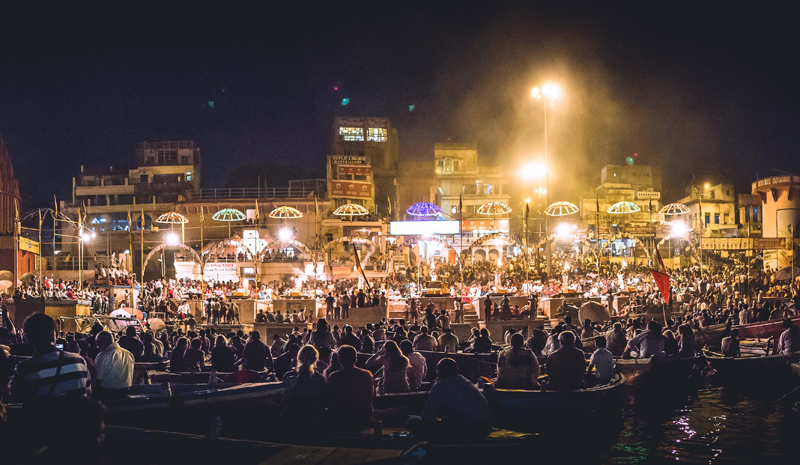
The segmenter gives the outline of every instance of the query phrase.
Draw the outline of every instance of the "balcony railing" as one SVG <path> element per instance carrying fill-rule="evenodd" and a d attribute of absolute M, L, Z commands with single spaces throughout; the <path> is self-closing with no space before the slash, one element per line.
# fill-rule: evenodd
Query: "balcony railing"
<path fill-rule="evenodd" d="M 238 199 L 260 199 L 313 198 L 315 194 L 320 197 L 324 194 L 317 191 L 319 190 L 309 187 L 276 187 L 274 188 L 239 188 L 217 189 L 202 189 L 188 190 L 187 193 L 188 200 L 225 200 Z"/>

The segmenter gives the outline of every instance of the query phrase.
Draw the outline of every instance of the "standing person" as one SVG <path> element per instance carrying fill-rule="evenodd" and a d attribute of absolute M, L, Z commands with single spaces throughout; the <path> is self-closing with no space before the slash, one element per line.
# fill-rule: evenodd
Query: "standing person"
<path fill-rule="evenodd" d="M 493 303 L 489 295 L 487 295 L 486 298 L 483 303 L 484 309 L 485 320 L 488 321 L 490 320 L 492 312 Z"/>
<path fill-rule="evenodd" d="M 538 378 L 540 373 L 540 369 L 537 358 L 529 349 L 523 348 L 524 339 L 521 333 L 516 333 L 510 337 L 510 343 L 511 347 L 500 353 L 498 360 L 498 377 L 496 385 L 497 389 L 517 389 L 530 390 L 539 387 Z"/>
<path fill-rule="evenodd" d="M 18 395 L 26 401 L 34 401 L 67 395 L 87 396 L 91 391 L 91 378 L 86 362 L 80 355 L 59 350 L 55 347 L 56 335 L 56 328 L 54 320 L 48 315 L 41 313 L 37 313 L 28 317 L 23 324 L 24 333 L 29 343 L 33 344 L 33 355 L 31 359 L 22 361 L 16 366 L 11 382 L 11 392 Z"/>
<path fill-rule="evenodd" d="M 379 303 L 383 315 L 387 315 L 388 305 L 388 300 L 385 292 L 381 292 Z"/>
<path fill-rule="evenodd" d="M 101 399 L 107 399 L 125 397 L 128 393 L 129 389 L 132 384 L 135 360 L 133 354 L 113 341 L 113 336 L 108 331 L 102 331 L 96 337 L 96 343 L 100 351 L 95 360 L 97 372 L 97 389 L 96 398 Z"/>
<path fill-rule="evenodd" d="M 334 310 L 335 299 L 332 294 L 330 291 L 325 299 L 326 305 L 326 318 L 336 318 L 336 316 Z"/>
<path fill-rule="evenodd" d="M 341 313 L 340 318 L 345 318 L 349 319 L 349 312 L 352 301 L 346 290 L 344 291 L 341 297 Z"/>
<path fill-rule="evenodd" d="M 357 304 L 358 308 L 362 308 L 366 307 L 366 300 L 367 296 L 366 295 L 362 289 L 358 289 L 357 298 Z"/>
<path fill-rule="evenodd" d="M 622 356 L 626 346 L 627 346 L 627 336 L 620 322 L 615 322 L 612 329 L 606 335 L 607 348 L 613 355 L 618 357 Z"/>

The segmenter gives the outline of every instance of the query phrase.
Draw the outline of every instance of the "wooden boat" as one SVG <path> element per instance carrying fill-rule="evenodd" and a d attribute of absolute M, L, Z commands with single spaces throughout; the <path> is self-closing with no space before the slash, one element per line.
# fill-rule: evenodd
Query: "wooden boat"
<path fill-rule="evenodd" d="M 157 370 L 148 370 L 143 379 L 145 384 L 157 384 L 161 383 L 184 384 L 205 384 L 217 382 L 222 382 L 234 384 L 240 384 L 256 382 L 263 382 L 267 381 L 268 374 L 266 371 L 262 372 L 250 372 L 254 376 L 248 376 L 245 382 L 234 380 L 236 373 L 241 374 L 241 372 L 214 372 L 212 377 L 212 371 L 190 372 L 169 372 Z"/>
<path fill-rule="evenodd" d="M 123 398 L 103 401 L 110 415 L 132 413 L 182 412 L 205 412 L 218 414 L 222 412 L 243 411 L 253 411 L 253 409 L 278 409 L 283 399 L 286 388 L 282 382 L 275 383 L 257 383 L 237 385 L 224 384 L 210 385 L 206 384 L 175 386 L 165 383 L 165 385 L 144 385 L 132 386 L 130 395 Z"/>
<path fill-rule="evenodd" d="M 625 384 L 640 387 L 644 385 L 651 386 L 660 386 L 665 385 L 670 386 L 687 381 L 696 370 L 705 366 L 704 358 L 701 356 L 689 358 L 657 357 L 638 359 L 631 359 L 615 358 L 617 368 L 625 377 Z"/>
<path fill-rule="evenodd" d="M 741 357 L 726 357 L 721 354 L 707 350 L 703 350 L 706 360 L 720 378 L 731 381 L 747 382 L 748 381 L 759 382 L 766 378 L 789 377 L 792 372 L 792 363 L 800 362 L 800 352 L 787 355 L 760 355 L 745 354 Z"/>
<path fill-rule="evenodd" d="M 488 384 L 483 387 L 483 392 L 492 409 L 496 426 L 531 432 L 539 432 L 536 428 L 549 429 L 554 428 L 554 422 L 565 425 L 579 423 L 588 415 L 603 415 L 621 411 L 621 394 L 620 389 L 626 382 L 625 375 L 617 373 L 610 383 L 585 389 L 572 391 L 553 391 L 498 389 Z"/>
<path fill-rule="evenodd" d="M 796 376 L 800 377 L 800 362 L 790 363 L 791 369 L 791 370 Z"/>
<path fill-rule="evenodd" d="M 739 330 L 739 337 L 745 339 L 760 338 L 765 339 L 771 337 L 777 339 L 784 330 L 782 325 L 783 319 L 760 322 L 749 323 L 742 325 L 735 325 L 731 327 Z M 712 347 L 719 347 L 721 344 L 722 336 L 725 328 L 725 324 L 718 324 L 703 328 L 694 331 L 696 347 L 702 347 L 705 345 Z M 794 325 L 800 325 L 800 316 L 790 318 Z"/>

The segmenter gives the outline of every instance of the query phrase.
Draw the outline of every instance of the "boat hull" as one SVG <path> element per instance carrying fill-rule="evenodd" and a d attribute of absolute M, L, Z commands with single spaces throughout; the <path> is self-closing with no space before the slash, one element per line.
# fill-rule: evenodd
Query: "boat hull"
<path fill-rule="evenodd" d="M 503 389 L 497 389 L 492 385 L 484 385 L 483 392 L 492 409 L 496 426 L 529 432 L 547 432 L 557 427 L 577 424 L 585 420 L 587 416 L 596 416 L 600 417 L 621 412 L 621 388 L 625 383 L 625 375 L 617 374 L 610 384 L 575 391 L 534 391 Z"/>
<path fill-rule="evenodd" d="M 639 387 L 646 386 L 672 386 L 686 382 L 690 379 L 697 368 L 702 368 L 705 364 L 703 357 L 681 358 L 653 358 L 646 359 L 616 359 L 616 367 L 625 377 L 625 384 Z"/>
<path fill-rule="evenodd" d="M 792 363 L 800 362 L 800 353 L 785 355 L 774 355 L 754 357 L 726 357 L 706 352 L 706 359 L 710 367 L 714 369 L 718 378 L 729 381 L 761 383 L 765 378 L 790 378 L 792 373 Z"/>

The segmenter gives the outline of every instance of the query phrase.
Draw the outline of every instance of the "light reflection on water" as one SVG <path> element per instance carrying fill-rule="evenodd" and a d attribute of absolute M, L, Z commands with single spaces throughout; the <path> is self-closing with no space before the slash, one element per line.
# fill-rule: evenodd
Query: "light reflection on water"
<path fill-rule="evenodd" d="M 738 463 L 769 464 L 776 463 L 800 463 L 800 421 L 799 392 L 774 406 L 771 402 L 797 386 L 793 385 L 777 386 L 770 389 L 758 388 L 748 389 L 708 386 L 686 393 L 644 397 L 640 392 L 629 392 L 624 415 L 624 425 L 615 443 L 600 457 L 603 462 L 626 464 L 649 463 L 694 463 L 701 464 Z"/>

